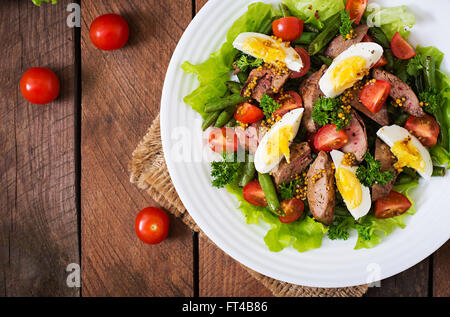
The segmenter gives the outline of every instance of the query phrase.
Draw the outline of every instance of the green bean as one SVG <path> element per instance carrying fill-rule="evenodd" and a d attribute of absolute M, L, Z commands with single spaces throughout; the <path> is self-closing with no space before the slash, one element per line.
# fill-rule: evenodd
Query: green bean
<path fill-rule="evenodd" d="M 267 19 L 267 21 L 263 25 L 260 30 L 260 33 L 266 34 L 270 34 L 272 30 L 272 21 L 276 20 L 277 19 L 283 17 L 281 16 L 276 16 L 272 19 Z"/>
<path fill-rule="evenodd" d="M 368 31 L 369 34 L 373 39 L 376 43 L 380 44 L 383 48 L 388 49 L 390 48 L 390 43 L 388 39 L 384 33 L 380 28 L 376 27 L 370 27 Z"/>
<path fill-rule="evenodd" d="M 244 187 L 251 181 L 255 178 L 256 169 L 255 168 L 254 162 L 254 158 L 252 154 L 248 154 L 246 158 L 246 161 L 239 179 L 238 184 L 240 187 Z"/>
<path fill-rule="evenodd" d="M 445 167 L 437 166 L 433 166 L 433 169 L 432 176 L 441 176 L 441 177 L 446 175 L 446 169 Z"/>
<path fill-rule="evenodd" d="M 435 65 L 433 56 L 426 56 L 424 59 L 424 72 L 425 82 L 427 86 L 431 88 L 435 87 L 436 80 L 435 79 Z"/>
<path fill-rule="evenodd" d="M 294 44 L 309 44 L 316 38 L 318 34 L 314 32 L 303 32 L 300 37 L 296 40 L 295 39 Z"/>
<path fill-rule="evenodd" d="M 217 127 L 222 127 L 230 121 L 230 120 L 233 116 L 237 106 L 235 105 L 233 105 L 223 110 L 218 117 L 214 126 Z"/>
<path fill-rule="evenodd" d="M 237 82 L 232 81 L 228 81 L 224 83 L 227 87 L 229 91 L 230 90 L 232 94 L 240 94 L 241 88 L 242 90 L 242 85 Z"/>
<path fill-rule="evenodd" d="M 221 112 L 222 111 L 216 111 L 208 114 L 208 115 L 205 119 L 202 125 L 202 129 L 203 131 L 207 129 L 210 126 L 215 123 Z"/>
<path fill-rule="evenodd" d="M 238 94 L 232 94 L 232 95 L 215 99 L 205 104 L 204 109 L 205 112 L 212 112 L 220 110 L 223 110 L 229 107 L 246 101 L 250 99 L 247 97 L 242 97 Z"/>
<path fill-rule="evenodd" d="M 258 179 L 262 189 L 265 195 L 270 211 L 279 216 L 283 216 L 285 215 L 280 206 L 280 204 L 276 190 L 270 174 L 264 174 L 258 173 Z"/>
<path fill-rule="evenodd" d="M 319 29 L 311 24 L 306 23 L 305 25 L 304 23 L 304 31 L 308 32 L 319 33 L 320 31 Z"/>
<path fill-rule="evenodd" d="M 287 6 L 281 3 L 279 6 L 280 11 L 283 17 L 290 17 L 291 15 L 291 14 Z"/>
<path fill-rule="evenodd" d="M 333 60 L 330 58 L 323 55 L 318 55 L 319 59 L 325 64 L 329 67 L 331 64 Z"/>
<path fill-rule="evenodd" d="M 240 83 L 243 84 L 247 81 L 249 74 L 249 72 L 245 72 L 241 71 L 237 73 L 237 77 L 238 77 Z"/>
<path fill-rule="evenodd" d="M 229 127 L 235 127 L 237 122 L 236 123 L 236 119 L 235 118 L 231 118 L 231 120 L 224 126 Z"/>
<path fill-rule="evenodd" d="M 321 51 L 321 49 L 325 47 L 336 35 L 339 32 L 338 27 L 340 19 L 340 12 L 331 17 L 326 21 L 326 25 L 322 31 L 318 35 L 309 45 L 308 50 L 309 55 L 314 55 Z"/>

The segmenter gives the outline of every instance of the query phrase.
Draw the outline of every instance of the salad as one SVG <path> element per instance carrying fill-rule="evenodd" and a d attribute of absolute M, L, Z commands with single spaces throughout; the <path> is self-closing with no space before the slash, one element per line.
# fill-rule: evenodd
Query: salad
<path fill-rule="evenodd" d="M 204 132 L 211 150 L 220 154 L 223 159 L 211 163 L 211 182 L 213 187 L 222 188 L 236 196 L 248 224 L 267 223 L 271 226 L 264 239 L 269 250 L 276 252 L 290 246 L 301 252 L 320 247 L 324 237 L 334 240 L 347 240 L 354 230 L 358 235 L 355 249 L 374 247 L 396 228 L 405 228 L 405 216 L 415 214 L 414 202 L 408 193 L 423 180 L 445 175 L 450 158 L 449 128 L 450 124 L 450 80 L 439 68 L 444 54 L 434 47 L 412 47 L 406 40 L 416 19 L 406 6 L 383 8 L 376 11 L 378 24 L 374 24 L 366 0 L 282 0 L 278 7 L 259 2 L 250 5 L 247 12 L 236 21 L 228 31 L 225 43 L 203 63 L 194 65 L 186 61 L 182 66 L 184 71 L 198 76 L 199 86 L 183 100 L 202 116 Z"/>

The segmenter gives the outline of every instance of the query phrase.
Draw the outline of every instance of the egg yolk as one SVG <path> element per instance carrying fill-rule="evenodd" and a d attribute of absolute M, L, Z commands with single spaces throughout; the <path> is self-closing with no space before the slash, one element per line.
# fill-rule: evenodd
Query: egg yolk
<path fill-rule="evenodd" d="M 289 144 L 293 136 L 293 126 L 284 126 L 274 133 L 268 141 L 267 144 L 266 156 L 265 156 L 264 160 L 266 164 L 270 164 L 274 162 L 274 160 L 280 158 L 283 154 L 285 157 L 287 162 L 290 163 L 290 155 Z"/>
<path fill-rule="evenodd" d="M 351 170 L 344 168 L 338 168 L 335 175 L 336 179 L 336 184 L 339 191 L 346 204 L 349 209 L 355 209 L 361 204 L 362 200 L 362 188 L 360 183 L 355 174 Z"/>
<path fill-rule="evenodd" d="M 243 50 L 254 56 L 263 60 L 268 63 L 273 63 L 277 61 L 284 61 L 286 54 L 281 46 L 281 43 L 276 42 L 261 38 L 254 37 L 250 37 L 245 40 L 243 46 Z"/>
<path fill-rule="evenodd" d="M 337 92 L 348 87 L 353 85 L 356 81 L 361 79 L 364 75 L 366 68 L 366 60 L 359 56 L 354 56 L 345 59 L 341 61 L 336 65 L 331 74 L 330 79 L 335 91 Z"/>
<path fill-rule="evenodd" d="M 398 160 L 394 166 L 396 169 L 400 169 L 405 166 L 410 167 L 421 172 L 423 172 L 425 168 L 425 162 L 422 157 L 418 149 L 412 143 L 411 137 L 406 138 L 406 139 L 395 142 L 391 149 L 392 153 L 396 156 Z"/>

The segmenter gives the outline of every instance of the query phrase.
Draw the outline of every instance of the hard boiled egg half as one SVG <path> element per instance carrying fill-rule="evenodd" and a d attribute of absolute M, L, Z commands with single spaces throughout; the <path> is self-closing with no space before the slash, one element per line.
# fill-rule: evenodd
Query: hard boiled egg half
<path fill-rule="evenodd" d="M 431 177 L 433 169 L 432 161 L 429 152 L 421 143 L 421 142 L 404 128 L 397 125 L 392 125 L 390 126 L 384 126 L 377 131 L 377 136 L 389 146 L 391 151 L 397 159 L 397 163 L 393 164 L 396 169 L 400 169 L 406 166 L 414 169 L 423 177 L 427 179 Z"/>
<path fill-rule="evenodd" d="M 347 89 L 353 86 L 358 81 L 362 79 L 368 72 L 371 67 L 380 59 L 383 54 L 383 48 L 378 44 L 371 42 L 363 42 L 351 46 L 335 58 L 330 66 L 321 78 L 319 82 L 319 87 L 326 97 L 333 98 L 343 93 Z"/>
<path fill-rule="evenodd" d="M 297 108 L 285 114 L 279 121 L 274 124 L 261 140 L 255 153 L 254 161 L 256 170 L 261 173 L 268 173 L 276 168 L 284 156 L 287 162 L 290 162 L 290 152 L 289 148 L 298 131 L 301 121 L 304 109 L 302 108 Z"/>
<path fill-rule="evenodd" d="M 369 188 L 361 184 L 356 175 L 357 166 L 349 166 L 345 164 L 344 155 L 345 155 L 342 151 L 333 150 L 330 154 L 335 166 L 335 176 L 337 188 L 343 199 L 349 211 L 356 220 L 366 215 L 369 211 L 371 207 L 371 197 Z"/>
<path fill-rule="evenodd" d="M 238 35 L 233 43 L 233 47 L 247 54 L 260 59 L 267 63 L 272 64 L 277 66 L 277 62 L 283 62 L 290 70 L 298 72 L 302 69 L 303 65 L 301 58 L 294 48 L 291 47 L 289 43 L 279 41 L 267 35 L 259 33 L 250 32 L 246 32 Z"/>

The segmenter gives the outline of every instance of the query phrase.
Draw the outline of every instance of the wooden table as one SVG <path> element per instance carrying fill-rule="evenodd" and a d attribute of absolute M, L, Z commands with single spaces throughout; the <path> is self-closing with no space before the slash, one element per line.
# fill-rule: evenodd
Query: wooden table
<path fill-rule="evenodd" d="M 204 238 L 200 238 L 179 221 L 172 217 L 170 236 L 164 243 L 154 246 L 145 245 L 136 238 L 133 225 L 137 212 L 144 207 L 156 204 L 149 196 L 129 183 L 127 167 L 132 152 L 158 112 L 163 79 L 172 53 L 185 28 L 206 0 L 138 0 L 128 1 L 98 0 L 82 1 L 81 28 L 68 28 L 66 6 L 74 0 L 60 0 L 58 5 L 43 4 L 39 9 L 28 0 L 3 0 L 0 9 L 1 60 L 0 89 L 2 100 L 0 111 L 0 296 L 271 296 L 270 292 L 252 278 L 241 266 Z M 370 289 L 367 296 L 450 296 L 449 279 L 450 242 L 435 253 L 411 269 L 381 282 L 381 288 Z M 23 99 L 17 86 L 23 72 L 33 66 L 49 67 L 57 73 L 62 83 L 60 98 L 46 106 L 32 105 Z M 95 17 L 110 12 L 122 14 L 130 25 L 131 37 L 125 48 L 112 52 L 103 52 L 94 48 L 89 38 L 89 26 Z M 71 288 L 66 286 L 66 266 L 71 263 L 82 264 L 82 288 Z"/>

